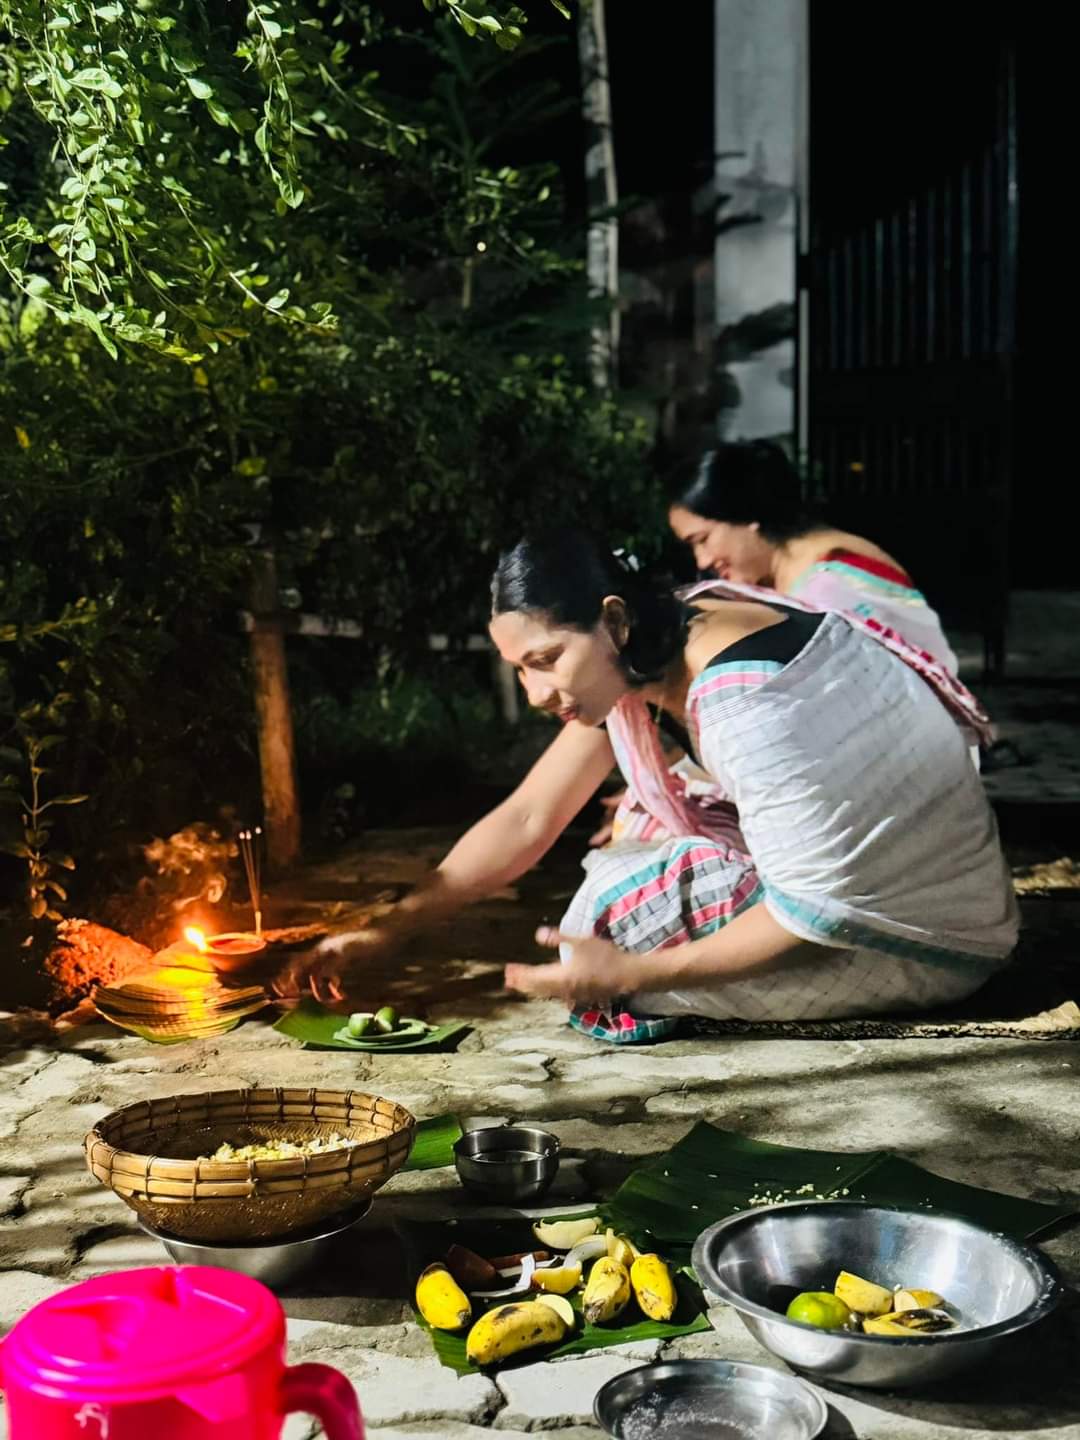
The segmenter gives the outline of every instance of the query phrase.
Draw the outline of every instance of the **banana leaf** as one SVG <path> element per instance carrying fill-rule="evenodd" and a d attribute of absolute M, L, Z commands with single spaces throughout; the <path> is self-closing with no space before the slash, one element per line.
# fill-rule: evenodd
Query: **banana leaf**
<path fill-rule="evenodd" d="M 633 1171 L 604 1209 L 607 1221 L 677 1261 L 686 1262 L 697 1235 L 711 1224 L 754 1206 L 803 1199 L 842 1198 L 909 1207 L 919 1206 L 953 1212 L 990 1229 L 1028 1240 L 1075 1211 L 1075 1207 L 1039 1203 L 951 1181 L 885 1151 L 856 1153 L 803 1149 L 758 1141 L 699 1122 L 679 1143 Z"/>
<path fill-rule="evenodd" d="M 669 1323 L 644 1318 L 633 1300 L 624 1313 L 625 1323 L 596 1326 L 582 1320 L 573 1335 L 557 1345 L 526 1350 L 502 1363 L 499 1369 L 515 1364 L 535 1363 L 538 1359 L 559 1358 L 635 1341 L 666 1340 L 710 1328 L 702 1294 L 690 1273 L 681 1269 L 675 1276 L 678 1299 L 677 1311 Z M 442 1223 L 399 1221 L 396 1227 L 403 1242 L 411 1288 L 426 1265 L 442 1259 L 451 1244 L 460 1244 L 482 1255 L 514 1254 L 537 1248 L 529 1220 L 489 1221 L 476 1219 Z M 417 1323 L 430 1334 L 433 1347 L 442 1364 L 460 1374 L 478 1373 L 478 1368 L 466 1358 L 466 1334 L 435 1330 L 416 1312 Z M 580 1313 L 580 1293 L 567 1298 Z M 478 1316 L 483 1302 L 473 1302 Z M 509 1299 L 490 1302 L 494 1304 L 509 1303 Z"/>
<path fill-rule="evenodd" d="M 183 1033 L 168 1033 L 162 1030 L 119 1021 L 109 1015 L 110 1022 L 152 1043 L 163 1045 L 173 1045 L 185 1043 L 194 1039 L 214 1038 L 228 1032 L 241 1022 L 242 1016 L 207 1030 L 184 1029 Z"/>
<path fill-rule="evenodd" d="M 448 1166 L 453 1163 L 453 1146 L 463 1133 L 456 1117 L 447 1114 L 418 1121 L 413 1147 L 408 1160 L 403 1168 L 407 1170 L 423 1170 Z"/>
<path fill-rule="evenodd" d="M 429 1051 L 452 1051 L 469 1028 L 467 1022 L 452 1022 L 434 1029 L 425 1035 L 395 1043 L 390 1037 L 368 1043 L 361 1037 L 345 1045 L 334 1038 L 343 1025 L 343 1015 L 327 1009 L 312 1000 L 306 1000 L 281 1016 L 273 1028 L 308 1047 L 377 1053 L 409 1053 Z"/>
<path fill-rule="evenodd" d="M 168 1045 L 183 1043 L 190 1040 L 216 1037 L 234 1029 L 246 1016 L 263 1007 L 259 1005 L 234 1007 L 225 1012 L 217 1012 L 205 1018 L 196 1019 L 191 1016 L 161 1016 L 147 1023 L 139 1023 L 99 1007 L 101 1015 L 111 1023 L 153 1043 Z"/>

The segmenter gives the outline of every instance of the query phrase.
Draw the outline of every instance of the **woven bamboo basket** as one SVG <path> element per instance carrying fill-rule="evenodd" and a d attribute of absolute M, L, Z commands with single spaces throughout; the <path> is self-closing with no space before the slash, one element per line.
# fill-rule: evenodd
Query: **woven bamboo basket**
<path fill-rule="evenodd" d="M 407 1109 L 387 1099 L 358 1092 L 314 1089 L 254 1088 L 172 1096 L 130 1104 L 106 1116 L 85 1138 L 85 1152 L 90 1172 L 131 1206 L 149 1226 L 195 1241 L 236 1241 L 275 1238 L 359 1206 L 405 1162 L 413 1141 L 416 1121 Z M 204 1159 L 225 1142 L 238 1146 L 270 1141 L 325 1139 L 334 1133 L 358 1143 L 343 1148 L 296 1158 L 223 1162 Z"/>

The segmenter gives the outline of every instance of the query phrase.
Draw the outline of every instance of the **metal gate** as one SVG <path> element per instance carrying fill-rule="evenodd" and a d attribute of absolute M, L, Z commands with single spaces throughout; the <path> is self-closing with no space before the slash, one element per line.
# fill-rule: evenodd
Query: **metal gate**
<path fill-rule="evenodd" d="M 979 150 L 858 224 L 838 230 L 816 214 L 811 181 L 811 242 L 804 282 L 808 292 L 808 431 L 812 486 L 833 522 L 868 535 L 897 556 L 950 625 L 982 633 L 986 673 L 1000 675 L 1004 662 L 1009 580 L 1008 532 L 1011 491 L 1018 208 L 1015 59 L 1011 45 L 1002 43 L 993 134 Z"/>

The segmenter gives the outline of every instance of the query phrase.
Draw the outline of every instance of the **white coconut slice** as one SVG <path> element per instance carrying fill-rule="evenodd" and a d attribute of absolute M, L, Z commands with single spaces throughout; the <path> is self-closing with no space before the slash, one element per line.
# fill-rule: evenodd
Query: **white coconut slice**
<path fill-rule="evenodd" d="M 504 1297 L 527 1291 L 531 1289 L 532 1278 L 536 1268 L 535 1258 L 531 1255 L 526 1255 L 520 1270 L 520 1275 L 513 1285 L 507 1288 L 496 1290 L 471 1292 L 475 1298 L 491 1299 Z"/>
<path fill-rule="evenodd" d="M 534 1266 L 536 1270 L 556 1267 L 560 1269 L 565 1262 L 565 1256 L 554 1256 L 546 1260 L 538 1261 L 532 1256 Z M 523 1268 L 521 1264 L 512 1267 L 500 1269 L 496 1272 L 503 1278 L 515 1278 L 521 1275 Z"/>
<path fill-rule="evenodd" d="M 567 1267 L 584 1264 L 607 1254 L 607 1240 L 605 1235 L 594 1235 L 579 1242 L 563 1257 L 561 1263 Z"/>

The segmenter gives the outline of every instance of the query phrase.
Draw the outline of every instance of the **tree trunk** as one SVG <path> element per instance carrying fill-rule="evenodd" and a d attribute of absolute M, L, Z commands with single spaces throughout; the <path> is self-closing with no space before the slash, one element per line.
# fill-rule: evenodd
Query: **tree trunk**
<path fill-rule="evenodd" d="M 268 866 L 273 872 L 288 869 L 300 856 L 300 815 L 296 780 L 294 743 L 283 626 L 279 614 L 276 566 L 273 548 L 263 547 L 255 551 L 251 590 L 252 629 L 251 651 L 261 773 Z"/>
<path fill-rule="evenodd" d="M 582 0 L 578 28 L 579 51 L 586 132 L 585 166 L 588 210 L 587 273 L 590 298 L 608 303 L 608 313 L 592 328 L 590 353 L 593 380 L 598 388 L 609 388 L 616 378 L 619 340 L 618 283 L 618 221 L 613 213 L 618 197 L 612 129 L 606 31 L 605 0 Z"/>

